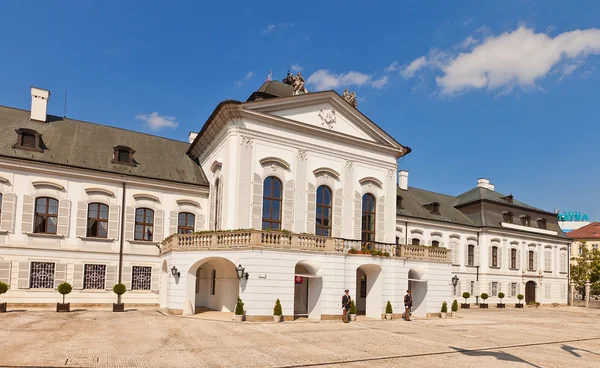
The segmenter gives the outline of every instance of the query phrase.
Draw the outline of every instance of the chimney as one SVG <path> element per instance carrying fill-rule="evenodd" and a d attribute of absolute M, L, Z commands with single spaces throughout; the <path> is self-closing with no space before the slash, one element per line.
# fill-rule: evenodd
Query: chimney
<path fill-rule="evenodd" d="M 50 91 L 38 88 L 31 86 L 31 98 L 32 98 L 30 119 L 43 122 L 47 122 L 47 110 L 48 102 L 50 95 Z"/>
<path fill-rule="evenodd" d="M 403 190 L 407 190 L 408 186 L 408 171 L 407 171 L 402 170 L 398 172 L 398 187 Z"/>
<path fill-rule="evenodd" d="M 190 132 L 189 135 L 188 140 L 189 138 L 189 143 L 192 144 L 196 137 L 197 137 L 198 133 L 192 132 Z"/>
<path fill-rule="evenodd" d="M 479 178 L 478 180 L 477 187 L 488 189 L 492 191 L 494 191 L 495 186 L 492 184 L 490 184 L 489 180 L 484 178 Z"/>

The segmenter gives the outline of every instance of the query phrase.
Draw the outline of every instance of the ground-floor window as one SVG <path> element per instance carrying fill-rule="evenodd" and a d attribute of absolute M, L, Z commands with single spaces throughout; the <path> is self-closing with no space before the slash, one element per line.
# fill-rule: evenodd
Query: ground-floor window
<path fill-rule="evenodd" d="M 498 290 L 498 282 L 492 282 L 491 292 L 491 296 L 497 296 Z"/>
<path fill-rule="evenodd" d="M 510 286 L 510 296 L 513 297 L 517 295 L 517 283 L 511 283 Z"/>
<path fill-rule="evenodd" d="M 31 262 L 30 283 L 30 288 L 34 289 L 37 288 L 54 288 L 55 268 L 55 263 L 37 262 Z"/>
<path fill-rule="evenodd" d="M 83 289 L 105 289 L 105 285 L 106 265 L 86 264 L 84 267 L 84 278 Z"/>
<path fill-rule="evenodd" d="M 151 290 L 151 267 L 141 266 L 133 266 L 132 271 L 132 290 Z"/>
<path fill-rule="evenodd" d="M 471 281 L 470 288 L 470 292 L 471 296 L 475 296 L 475 281 Z"/>

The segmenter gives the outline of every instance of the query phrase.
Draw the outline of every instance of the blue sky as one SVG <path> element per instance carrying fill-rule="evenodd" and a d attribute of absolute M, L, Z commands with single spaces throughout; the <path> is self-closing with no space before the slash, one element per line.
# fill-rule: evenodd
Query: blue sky
<path fill-rule="evenodd" d="M 284 3 L 277 1 L 246 2 L 142 1 L 20 1 L 0 2 L 0 104 L 29 109 L 29 85 L 51 89 L 50 114 L 63 115 L 64 91 L 68 91 L 67 116 L 185 140 L 189 131 L 198 131 L 219 101 L 226 99 L 244 100 L 263 83 L 272 68 L 275 80 L 283 78 L 288 69 L 301 69 L 310 90 L 335 89 L 340 93 L 347 87 L 359 95 L 359 109 L 414 152 L 400 162 L 400 168 L 410 170 L 409 185 L 455 195 L 474 187 L 479 176 L 489 178 L 499 191 L 546 210 L 579 210 L 600 219 L 599 174 L 597 160 L 600 71 L 600 4 L 596 1 L 507 1 L 367 2 L 361 1 Z"/>

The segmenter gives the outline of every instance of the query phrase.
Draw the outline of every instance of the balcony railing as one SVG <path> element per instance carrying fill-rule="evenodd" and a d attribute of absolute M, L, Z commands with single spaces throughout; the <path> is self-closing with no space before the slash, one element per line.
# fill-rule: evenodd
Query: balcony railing
<path fill-rule="evenodd" d="M 316 252 L 326 252 L 352 254 L 359 253 L 419 260 L 450 263 L 450 251 L 445 248 L 411 245 L 400 245 L 327 237 L 308 234 L 294 234 L 286 232 L 254 230 L 244 230 L 207 232 L 193 234 L 175 234 L 162 241 L 161 252 L 162 254 L 172 251 L 187 251 L 247 248 L 263 248 L 286 249 Z"/>

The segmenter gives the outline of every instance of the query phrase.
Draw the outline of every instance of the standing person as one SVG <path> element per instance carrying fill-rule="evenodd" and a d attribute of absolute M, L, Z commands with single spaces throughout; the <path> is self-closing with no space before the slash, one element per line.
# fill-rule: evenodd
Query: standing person
<path fill-rule="evenodd" d="M 349 290 L 347 288 L 345 291 L 345 295 L 343 295 L 342 300 L 343 316 L 343 320 L 344 324 L 349 322 L 349 318 L 348 314 L 350 309 L 351 303 L 351 298 L 349 294 Z"/>
<path fill-rule="evenodd" d="M 410 321 L 410 311 L 412 307 L 412 301 L 411 290 L 409 289 L 408 288 L 407 293 L 404 298 L 405 314 L 405 319 L 406 321 Z"/>

